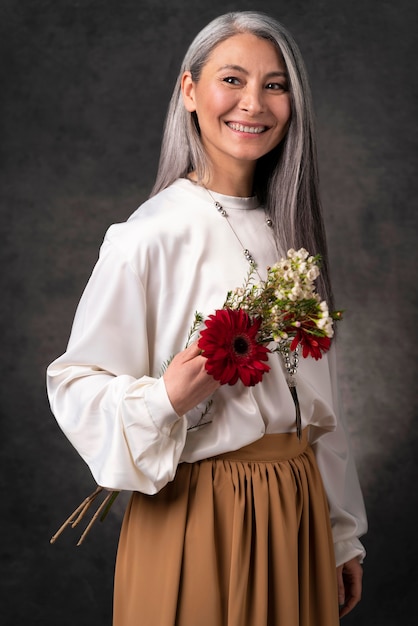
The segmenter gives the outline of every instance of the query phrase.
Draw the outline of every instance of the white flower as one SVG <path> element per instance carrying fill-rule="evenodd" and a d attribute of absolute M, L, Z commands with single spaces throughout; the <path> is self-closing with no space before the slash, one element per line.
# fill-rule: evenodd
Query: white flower
<path fill-rule="evenodd" d="M 282 290 L 278 289 L 279 290 L 276 290 L 274 294 L 277 299 L 280 300 L 284 300 L 286 298 L 286 294 Z"/>
<path fill-rule="evenodd" d="M 316 293 L 315 295 L 312 288 L 310 285 L 306 285 L 304 289 L 302 294 L 302 298 L 307 299 L 317 298 L 316 297 Z"/>
<path fill-rule="evenodd" d="M 296 283 L 292 289 L 291 292 L 292 296 L 293 295 L 297 298 L 301 298 L 299 297 L 303 294 L 300 284 Z"/>
<path fill-rule="evenodd" d="M 325 327 L 324 330 L 327 336 L 328 337 L 330 338 L 334 336 L 333 322 L 332 318 L 328 318 L 328 322 Z"/>
<path fill-rule="evenodd" d="M 309 253 L 304 248 L 300 248 L 297 253 L 297 255 L 300 259 L 304 260 L 308 258 L 309 257 Z"/>
<path fill-rule="evenodd" d="M 318 267 L 315 265 L 308 270 L 306 275 L 308 280 L 310 281 L 314 281 L 319 275 L 320 272 L 319 271 Z"/>
<path fill-rule="evenodd" d="M 326 319 L 324 318 L 317 320 L 316 325 L 317 323 L 317 327 L 323 330 L 327 337 L 332 337 L 334 333 L 333 326 L 333 321 L 331 317 L 327 317 Z"/>

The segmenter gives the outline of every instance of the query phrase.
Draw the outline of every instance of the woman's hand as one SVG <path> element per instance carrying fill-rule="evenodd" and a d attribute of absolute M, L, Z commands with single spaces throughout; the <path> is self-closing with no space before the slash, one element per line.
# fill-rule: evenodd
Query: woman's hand
<path fill-rule="evenodd" d="M 163 376 L 168 396 L 175 411 L 179 416 L 183 415 L 212 394 L 221 385 L 205 370 L 205 364 L 206 358 L 202 356 L 196 342 L 175 356 L 168 367 Z"/>
<path fill-rule="evenodd" d="M 354 558 L 337 568 L 338 598 L 340 609 L 340 618 L 346 615 L 357 605 L 361 598 L 362 588 L 362 580 L 363 570 L 358 558 Z"/>

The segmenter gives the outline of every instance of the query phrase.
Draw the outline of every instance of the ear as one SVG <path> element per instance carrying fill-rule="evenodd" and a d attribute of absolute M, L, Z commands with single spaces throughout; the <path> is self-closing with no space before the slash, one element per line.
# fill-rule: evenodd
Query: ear
<path fill-rule="evenodd" d="M 190 71 L 185 71 L 182 77 L 181 84 L 181 89 L 183 100 L 185 107 L 188 112 L 192 112 L 196 111 L 195 94 L 195 84 L 192 78 Z"/>

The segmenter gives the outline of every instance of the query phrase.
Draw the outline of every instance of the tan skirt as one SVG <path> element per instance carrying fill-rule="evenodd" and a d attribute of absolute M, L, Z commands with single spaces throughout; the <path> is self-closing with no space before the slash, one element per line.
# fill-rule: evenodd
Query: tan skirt
<path fill-rule="evenodd" d="M 123 522 L 115 571 L 114 626 L 335 626 L 339 624 L 335 565 L 328 507 L 319 471 L 305 431 L 301 443 L 293 433 L 269 435 L 239 450 L 191 464 L 183 462 L 179 467 L 175 479 L 155 496 L 133 493 Z"/>

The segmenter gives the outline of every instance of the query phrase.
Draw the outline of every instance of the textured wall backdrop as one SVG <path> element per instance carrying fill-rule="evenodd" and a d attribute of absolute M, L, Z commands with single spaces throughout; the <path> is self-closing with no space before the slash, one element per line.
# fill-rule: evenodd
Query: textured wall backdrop
<path fill-rule="evenodd" d="M 1 304 L 2 338 L 1 363 L 1 531 L 2 625 L 110 625 L 113 569 L 122 503 L 79 549 L 71 532 L 53 547 L 47 541 L 64 517 L 94 485 L 88 470 L 59 430 L 49 410 L 44 389 L 45 366 L 65 349 L 75 308 L 94 263 L 105 231 L 111 223 L 125 219 L 148 195 L 155 173 L 165 110 L 180 60 L 195 33 L 210 19 L 230 9 L 262 9 L 280 19 L 295 34 L 308 64 L 316 106 L 322 182 L 337 303 L 347 311 L 339 336 L 341 391 L 370 518 L 363 602 L 343 624 L 394 626 L 415 624 L 418 551 L 416 537 L 417 475 L 416 372 L 415 367 L 417 142 L 416 1 L 330 0 L 203 1 L 181 0 L 1 0 L 0 11 Z"/>

